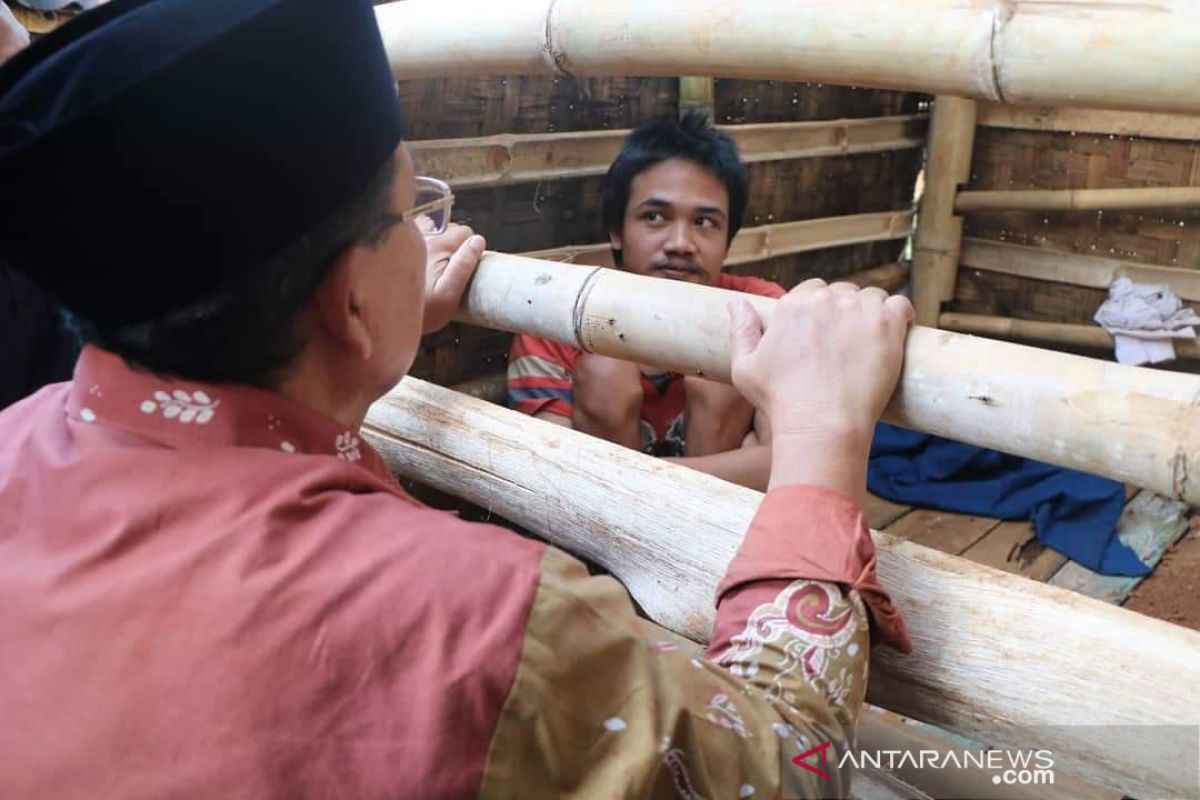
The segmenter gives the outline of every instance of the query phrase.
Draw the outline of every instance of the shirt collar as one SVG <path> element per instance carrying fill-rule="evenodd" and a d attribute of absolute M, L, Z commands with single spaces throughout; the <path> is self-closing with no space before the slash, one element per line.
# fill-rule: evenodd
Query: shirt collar
<path fill-rule="evenodd" d="M 174 448 L 217 445 L 265 448 L 292 454 L 328 455 L 358 465 L 390 483 L 395 482 L 382 457 L 352 430 L 323 414 L 269 391 L 244 385 L 197 382 L 135 370 L 116 355 L 91 345 L 85 347 L 77 363 L 67 409 L 68 416 L 82 423 L 119 428 Z"/>

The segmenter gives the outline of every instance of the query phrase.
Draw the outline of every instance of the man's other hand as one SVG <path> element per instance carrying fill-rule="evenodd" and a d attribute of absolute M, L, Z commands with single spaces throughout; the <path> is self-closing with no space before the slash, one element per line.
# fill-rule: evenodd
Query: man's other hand
<path fill-rule="evenodd" d="M 861 494 L 866 455 L 875 425 L 895 388 L 900 374 L 906 337 L 915 315 L 908 299 L 874 288 L 861 289 L 849 283 L 827 284 L 817 278 L 801 284 L 780 300 L 766 332 L 752 306 L 741 297 L 730 301 L 732 382 L 750 402 L 765 413 L 771 429 L 773 448 L 772 485 L 796 482 L 824 484 L 853 495 Z"/>
<path fill-rule="evenodd" d="M 640 423 L 643 394 L 640 369 L 636 364 L 591 353 L 582 353 L 574 367 L 572 377 L 573 410 L 572 421 L 574 429 L 635 449 L 641 449 Z"/>
<path fill-rule="evenodd" d="M 442 234 L 427 237 L 427 273 L 423 331 L 427 333 L 439 330 L 450 322 L 461 305 L 462 300 L 486 247 L 485 237 L 475 234 L 469 226 L 451 223 Z"/>

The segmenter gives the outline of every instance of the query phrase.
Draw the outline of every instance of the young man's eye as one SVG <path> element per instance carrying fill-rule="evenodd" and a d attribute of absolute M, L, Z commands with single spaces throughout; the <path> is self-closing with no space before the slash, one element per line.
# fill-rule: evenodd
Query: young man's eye
<path fill-rule="evenodd" d="M 708 217 L 701 217 L 697 219 L 695 224 L 699 227 L 704 228 L 717 228 L 717 221 Z"/>
<path fill-rule="evenodd" d="M 645 211 L 641 216 L 642 220 L 654 223 L 663 221 L 664 217 L 659 211 Z"/>

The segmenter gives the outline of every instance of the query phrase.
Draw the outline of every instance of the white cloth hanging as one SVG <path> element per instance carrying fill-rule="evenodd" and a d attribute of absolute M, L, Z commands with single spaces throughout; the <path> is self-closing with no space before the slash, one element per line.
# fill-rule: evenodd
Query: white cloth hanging
<path fill-rule="evenodd" d="M 1110 286 L 1109 297 L 1096 312 L 1094 320 L 1114 337 L 1116 361 L 1134 365 L 1158 363 L 1176 358 L 1172 339 L 1196 337 L 1195 325 L 1200 325 L 1200 317 L 1190 308 L 1184 307 L 1181 301 L 1167 285 L 1137 284 L 1127 278 L 1120 277 Z"/>

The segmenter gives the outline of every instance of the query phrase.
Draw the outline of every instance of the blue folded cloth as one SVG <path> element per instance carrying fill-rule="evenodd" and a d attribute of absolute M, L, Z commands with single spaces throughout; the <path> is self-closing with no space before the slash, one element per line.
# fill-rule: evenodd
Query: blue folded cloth
<path fill-rule="evenodd" d="M 880 423 L 875 430 L 868 471 L 868 488 L 872 493 L 894 502 L 952 512 L 1010 520 L 1031 519 L 1039 542 L 1088 568 L 1105 575 L 1144 576 L 1151 571 L 1116 534 L 1116 524 L 1125 503 L 1124 487 L 1119 483 L 1099 477 Z"/>

